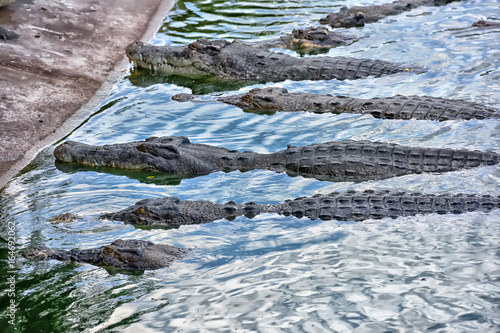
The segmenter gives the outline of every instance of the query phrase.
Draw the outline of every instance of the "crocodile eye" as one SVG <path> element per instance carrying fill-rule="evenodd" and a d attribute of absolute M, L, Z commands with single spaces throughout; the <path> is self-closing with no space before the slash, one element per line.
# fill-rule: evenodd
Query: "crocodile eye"
<path fill-rule="evenodd" d="M 140 207 L 142 208 L 139 208 L 137 212 L 140 214 L 145 214 L 146 213 L 146 209 L 144 207 Z"/>
<path fill-rule="evenodd" d="M 113 249 L 109 247 L 106 247 L 105 249 L 106 253 L 112 253 L 113 251 Z"/>

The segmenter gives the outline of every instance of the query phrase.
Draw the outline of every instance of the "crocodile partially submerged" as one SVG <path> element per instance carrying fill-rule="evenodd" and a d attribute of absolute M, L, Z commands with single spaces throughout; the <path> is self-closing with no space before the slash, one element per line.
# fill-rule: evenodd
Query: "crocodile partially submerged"
<path fill-rule="evenodd" d="M 256 80 L 267 81 L 298 80 L 357 79 L 371 77 L 375 77 L 409 71 L 407 67 L 385 61 L 342 57 L 310 57 L 300 58 L 280 53 L 271 52 L 237 41 L 230 42 L 225 40 L 207 40 L 201 39 L 184 46 L 157 46 L 136 42 L 127 47 L 126 52 L 129 59 L 134 62 L 135 66 L 169 74 L 196 78 L 213 77 L 224 80 Z"/>
<path fill-rule="evenodd" d="M 384 191 L 367 190 L 362 192 L 350 191 L 341 193 L 336 192 L 325 195 L 321 194 L 289 200 L 281 204 L 265 205 L 253 203 L 237 204 L 231 201 L 225 204 L 220 204 L 207 201 L 182 201 L 176 197 L 169 197 L 154 199 L 145 199 L 121 211 L 102 215 L 100 219 L 116 220 L 131 224 L 142 225 L 172 227 L 178 227 L 184 225 L 206 223 L 224 219 L 231 220 L 239 216 L 246 216 L 250 218 L 263 213 L 273 213 L 286 216 L 305 217 L 311 219 L 350 221 L 360 221 L 370 219 L 395 218 L 403 216 L 411 216 L 419 214 L 459 214 L 472 211 L 480 211 L 487 212 L 500 207 L 500 198 L 487 195 L 448 194 L 438 195 Z"/>
<path fill-rule="evenodd" d="M 333 181 L 359 181 L 385 178 L 423 172 L 446 172 L 486 165 L 494 165 L 499 163 L 499 154 L 492 152 L 430 148 L 408 147 L 390 143 L 346 140 L 296 147 L 289 146 L 284 150 L 268 154 L 262 154 L 249 151 L 240 152 L 221 147 L 191 143 L 187 137 L 167 136 L 163 137 L 152 137 L 142 141 L 99 146 L 94 146 L 69 140 L 56 147 L 54 154 L 58 162 L 73 163 L 91 167 L 109 167 L 161 173 L 195 175 L 204 175 L 219 171 L 229 172 L 238 170 L 245 171 L 256 169 L 265 169 L 277 172 L 285 172 L 293 176 L 298 175 Z"/>
<path fill-rule="evenodd" d="M 490 21 L 480 20 L 471 25 L 473 26 L 471 27 L 488 28 L 500 28 L 500 21 Z"/>
<path fill-rule="evenodd" d="M 304 111 L 319 113 L 347 113 L 370 114 L 376 118 L 391 119 L 411 119 L 430 120 L 475 119 L 500 118 L 500 112 L 494 108 L 471 102 L 424 96 L 405 96 L 399 95 L 383 98 L 359 99 L 345 96 L 325 95 L 306 93 L 289 93 L 287 89 L 275 87 L 261 89 L 257 87 L 244 94 L 216 97 L 217 101 L 237 106 L 244 110 L 253 112 L 264 111 L 283 111 L 287 112 Z M 171 98 L 178 101 L 199 101 L 200 99 L 193 95 L 187 94 L 178 94 Z"/>
<path fill-rule="evenodd" d="M 345 27 L 361 27 L 368 23 L 373 23 L 389 16 L 397 15 L 421 6 L 437 6 L 460 0 L 399 0 L 380 5 L 363 6 L 343 7 L 337 12 L 328 14 L 325 18 L 320 19 L 320 24 L 329 25 L 334 28 Z"/>
<path fill-rule="evenodd" d="M 69 251 L 51 249 L 43 246 L 39 246 L 31 248 L 25 251 L 24 255 L 27 259 L 36 260 L 44 260 L 55 259 L 65 261 L 83 262 L 98 266 L 111 267 L 120 269 L 140 271 L 157 269 L 169 266 L 175 260 L 181 258 L 187 254 L 188 250 L 169 245 L 155 244 L 149 241 L 139 240 L 123 240 L 119 239 L 108 245 L 91 249 L 73 249 Z"/>
<path fill-rule="evenodd" d="M 324 26 L 319 26 L 317 27 L 309 27 L 301 29 L 294 29 L 291 34 L 285 35 L 273 40 L 260 42 L 257 45 L 264 48 L 274 48 L 272 47 L 286 48 L 303 53 L 308 53 L 331 49 L 339 46 L 351 44 L 360 38 L 354 36 L 341 33 L 331 30 Z"/>

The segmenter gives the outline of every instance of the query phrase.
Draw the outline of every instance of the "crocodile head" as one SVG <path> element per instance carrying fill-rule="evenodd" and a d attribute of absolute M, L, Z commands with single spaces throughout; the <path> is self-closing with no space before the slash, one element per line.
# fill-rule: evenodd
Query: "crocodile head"
<path fill-rule="evenodd" d="M 182 201 L 177 197 L 165 197 L 156 199 L 144 199 L 129 207 L 121 211 L 115 213 L 103 214 L 100 218 L 123 221 L 127 223 L 141 225 L 159 225 L 167 227 L 178 227 L 181 225 L 205 223 L 212 222 L 219 219 L 226 218 L 233 215 L 242 215 L 246 213 L 237 214 L 238 206 L 232 202 L 225 204 L 218 204 L 208 201 Z"/>
<path fill-rule="evenodd" d="M 209 41 L 200 39 L 186 46 L 157 46 L 136 42 L 130 45 L 126 49 L 126 53 L 129 59 L 138 67 L 147 68 L 153 71 L 160 71 L 165 73 L 193 77 L 199 77 L 217 75 L 216 71 L 217 65 L 220 61 L 217 57 L 222 48 L 232 43 L 224 40 Z"/>
<path fill-rule="evenodd" d="M 332 13 L 328 14 L 325 18 L 320 19 L 320 24 L 328 24 L 334 28 L 347 27 L 363 27 L 366 22 L 366 17 L 364 13 L 359 11 L 352 11 L 347 7 L 343 7 L 336 13 Z"/>
<path fill-rule="evenodd" d="M 218 98 L 218 100 L 227 103 L 235 105 L 245 110 L 276 110 L 278 104 L 279 106 L 278 100 L 289 93 L 286 88 L 276 87 L 269 87 L 267 88 L 255 88 L 251 90 L 247 93 L 242 95 L 231 95 Z"/>
<path fill-rule="evenodd" d="M 123 240 L 119 239 L 110 244 L 99 248 L 80 250 L 75 249 L 68 251 L 62 251 L 40 246 L 29 249 L 23 253 L 25 257 L 32 260 L 43 260 L 54 259 L 68 261 L 84 262 L 99 266 L 112 267 L 128 270 L 149 270 L 162 268 L 168 266 L 173 261 L 185 255 L 188 250 L 168 245 L 160 244 L 155 244 L 151 242 L 142 240 Z"/>
<path fill-rule="evenodd" d="M 100 146 L 95 146 L 73 141 L 67 141 L 55 148 L 54 155 L 59 162 L 77 164 L 88 167 L 108 167 L 120 169 L 139 170 L 150 172 L 155 172 L 190 175 L 205 174 L 223 169 L 221 160 L 235 152 L 225 148 L 199 144 L 192 144 L 187 137 L 177 136 L 165 136 L 163 137 L 152 137 L 142 141 Z"/>

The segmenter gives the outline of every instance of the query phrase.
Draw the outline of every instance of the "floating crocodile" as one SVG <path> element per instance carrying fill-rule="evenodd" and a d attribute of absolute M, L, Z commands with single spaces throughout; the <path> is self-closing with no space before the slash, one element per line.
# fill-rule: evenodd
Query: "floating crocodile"
<path fill-rule="evenodd" d="M 217 101 L 237 106 L 248 111 L 283 111 L 287 112 L 304 111 L 319 113 L 349 113 L 370 114 L 376 118 L 393 119 L 421 119 L 432 120 L 473 119 L 500 118 L 500 111 L 477 103 L 426 96 L 405 96 L 399 95 L 383 98 L 361 99 L 344 96 L 324 95 L 305 93 L 289 93 L 287 89 L 275 87 L 261 89 L 256 87 L 245 94 L 217 97 Z M 178 101 L 200 100 L 197 96 L 186 94 L 178 94 L 171 98 Z"/>
<path fill-rule="evenodd" d="M 309 27 L 302 29 L 294 29 L 291 34 L 289 34 L 282 36 L 277 39 L 268 41 L 260 42 L 257 45 L 264 48 L 270 48 L 275 47 L 286 48 L 300 52 L 306 52 L 311 53 L 311 52 L 324 50 L 350 44 L 360 39 L 354 36 L 345 34 L 330 30 L 326 27 L 322 26 L 316 27 Z"/>
<path fill-rule="evenodd" d="M 239 216 L 246 216 L 250 218 L 263 213 L 274 213 L 287 216 L 292 215 L 299 218 L 306 217 L 310 219 L 353 221 L 360 221 L 368 219 L 381 219 L 387 217 L 394 218 L 402 216 L 411 216 L 419 214 L 443 214 L 452 213 L 457 214 L 477 210 L 487 212 L 500 207 L 500 197 L 457 194 L 432 195 L 428 194 L 368 190 L 363 192 L 349 191 L 341 193 L 336 192 L 325 195 L 317 195 L 288 200 L 281 204 L 265 205 L 253 203 L 237 204 L 231 201 L 225 204 L 220 204 L 207 201 L 182 201 L 176 197 L 169 197 L 154 199 L 145 199 L 119 212 L 101 215 L 100 219 L 116 220 L 131 224 L 176 227 L 183 225 L 206 223 L 224 219 L 231 220 Z"/>
<path fill-rule="evenodd" d="M 140 270 L 138 271 L 157 269 L 169 266 L 171 262 L 186 255 L 189 250 L 169 245 L 155 244 L 149 241 L 139 240 L 123 240 L 119 239 L 108 245 L 97 248 L 80 250 L 74 249 L 67 251 L 51 249 L 43 246 L 39 246 L 29 249 L 24 252 L 25 257 L 32 260 L 42 260 L 55 259 L 63 261 L 71 261 L 88 263 L 99 266 L 110 267 L 127 270 Z"/>
<path fill-rule="evenodd" d="M 500 27 L 500 22 L 490 21 L 489 21 L 482 20 L 478 21 L 471 25 L 474 27 L 482 27 L 480 28 L 487 27 L 485 28 L 491 27 L 495 28 Z"/>
<path fill-rule="evenodd" d="M 389 16 L 400 14 L 420 6 L 437 6 L 460 0 L 398 0 L 390 3 L 379 5 L 366 6 L 342 7 L 338 12 L 329 14 L 320 20 L 321 24 L 329 25 L 334 28 L 345 27 L 361 27 L 368 23 L 373 23 Z"/>
<path fill-rule="evenodd" d="M 297 147 L 288 146 L 286 150 L 268 154 L 262 154 L 249 151 L 240 152 L 221 147 L 191 143 L 187 137 L 179 136 L 166 136 L 164 137 L 152 137 L 142 141 L 99 146 L 90 145 L 73 141 L 67 141 L 56 147 L 54 154 L 57 160 L 61 162 L 78 164 L 90 167 L 108 167 L 164 173 L 194 175 L 203 175 L 219 171 L 229 172 L 237 170 L 244 171 L 256 169 L 265 169 L 277 172 L 286 172 L 291 176 L 299 175 L 333 181 L 360 181 L 374 179 L 381 179 L 415 173 L 430 172 L 445 172 L 486 165 L 494 165 L 499 163 L 499 155 L 493 152 L 489 153 L 477 151 L 412 147 L 402 146 L 395 144 L 379 142 L 344 140 Z"/>
<path fill-rule="evenodd" d="M 375 77 L 409 71 L 409 69 L 400 65 L 380 60 L 374 60 L 343 57 L 310 57 L 300 58 L 280 53 L 271 52 L 237 41 L 229 42 L 225 40 L 207 40 L 201 39 L 186 46 L 157 46 L 136 42 L 128 46 L 126 50 L 127 56 L 134 62 L 135 66 L 169 74 L 196 78 L 211 77 L 226 80 L 256 80 L 267 81 L 298 80 L 357 79 L 369 77 Z"/>

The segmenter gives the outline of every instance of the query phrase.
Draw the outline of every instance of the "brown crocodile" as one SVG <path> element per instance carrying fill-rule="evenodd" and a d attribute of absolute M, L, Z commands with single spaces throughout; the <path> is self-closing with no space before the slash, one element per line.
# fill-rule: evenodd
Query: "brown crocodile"
<path fill-rule="evenodd" d="M 69 251 L 57 250 L 41 246 L 34 247 L 29 249 L 24 252 L 24 256 L 28 259 L 35 260 L 44 260 L 55 259 L 65 261 L 83 262 L 105 267 L 110 267 L 127 270 L 133 270 L 140 271 L 157 269 L 169 266 L 175 260 L 181 258 L 187 254 L 188 250 L 169 245 L 159 244 L 155 244 L 149 241 L 139 240 L 123 240 L 119 239 L 108 245 L 91 249 L 73 249 Z"/>
<path fill-rule="evenodd" d="M 496 28 L 500 27 L 500 22 L 480 20 L 471 25 L 474 27 L 487 28 L 493 27 L 491 28 Z"/>
<path fill-rule="evenodd" d="M 477 119 L 500 118 L 500 111 L 488 106 L 466 101 L 424 96 L 406 96 L 398 95 L 390 97 L 381 98 L 361 99 L 338 95 L 323 95 L 308 93 L 289 93 L 287 89 L 276 87 L 263 88 L 265 89 L 255 88 L 244 94 L 216 97 L 217 101 L 237 106 L 246 111 L 257 112 L 282 111 L 287 112 L 304 111 L 318 113 L 348 113 L 369 114 L 376 118 L 391 119 L 409 119 L 430 120 Z M 190 94 L 176 94 L 171 98 L 181 102 L 190 101 L 207 101 Z"/>
<path fill-rule="evenodd" d="M 10 40 L 14 39 L 19 38 L 19 35 L 14 32 L 13 32 L 2 27 L 0 27 L 0 40 Z M 11 4 L 16 1 L 14 0 L 0 0 L 0 8 L 4 6 L 6 6 Z"/>

